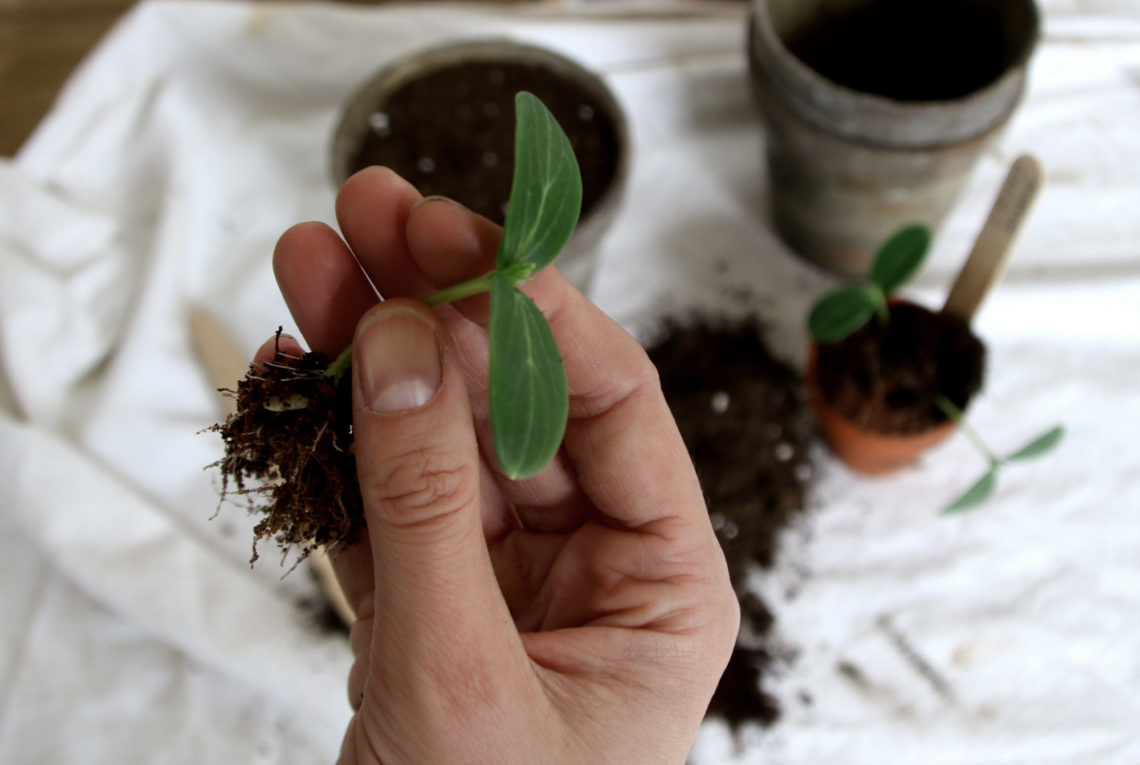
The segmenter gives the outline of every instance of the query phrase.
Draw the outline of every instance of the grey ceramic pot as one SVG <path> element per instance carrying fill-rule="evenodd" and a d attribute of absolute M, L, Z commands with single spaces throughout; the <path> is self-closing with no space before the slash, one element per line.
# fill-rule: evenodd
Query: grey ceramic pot
<path fill-rule="evenodd" d="M 829 76 L 792 50 L 810 34 L 826 42 L 837 28 L 842 35 L 852 12 L 888 13 L 903 6 L 901 0 L 752 0 L 748 47 L 752 87 L 765 122 L 772 221 L 780 235 L 795 252 L 829 270 L 849 275 L 866 274 L 876 248 L 899 226 L 918 221 L 936 228 L 955 200 L 981 152 L 995 139 L 1015 110 L 1024 92 L 1027 65 L 1039 34 L 1039 15 L 1032 0 L 912 0 L 911 7 L 928 4 L 975 14 L 979 19 L 956 44 L 943 40 L 966 69 L 971 57 L 979 55 L 977 34 L 984 34 L 993 50 L 992 77 L 952 97 L 907 94 L 906 99 L 843 84 L 843 62 L 832 61 Z M 921 32 L 933 39 L 945 31 L 936 24 Z M 902 71 L 917 64 L 900 55 L 896 65 Z"/>
<path fill-rule="evenodd" d="M 363 83 L 347 102 L 333 136 L 331 150 L 331 177 L 337 188 L 351 174 L 356 151 L 373 125 L 372 116 L 383 111 L 385 102 L 398 90 L 415 79 L 468 62 L 513 63 L 538 66 L 572 82 L 599 105 L 615 130 L 617 148 L 616 167 L 612 180 L 601 196 L 583 216 L 571 239 L 554 264 L 583 292 L 587 291 L 595 270 L 597 247 L 605 230 L 615 215 L 625 188 L 631 153 L 628 123 L 620 103 L 601 77 L 574 61 L 548 49 L 503 38 L 454 41 L 428 48 L 390 62 Z M 513 131 L 513 115 L 502 115 L 503 130 Z M 441 108 L 453 108 L 442 101 Z"/>

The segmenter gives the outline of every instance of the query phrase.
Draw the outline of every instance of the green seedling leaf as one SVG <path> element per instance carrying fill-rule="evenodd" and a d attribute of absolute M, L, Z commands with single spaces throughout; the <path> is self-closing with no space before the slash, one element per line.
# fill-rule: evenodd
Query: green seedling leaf
<path fill-rule="evenodd" d="M 569 239 L 579 218 L 582 195 L 582 183 L 576 159 L 568 139 L 553 116 L 537 97 L 524 91 L 516 95 L 516 135 L 514 176 L 497 261 L 497 270 L 506 274 L 516 283 L 549 264 L 557 255 Z"/>
<path fill-rule="evenodd" d="M 1005 458 L 1005 462 L 1011 462 L 1025 460 L 1041 456 L 1056 447 L 1064 435 L 1064 426 L 1056 426 L 1033 440 L 1012 454 Z"/>
<path fill-rule="evenodd" d="M 867 289 L 859 287 L 843 287 L 828 293 L 813 308 L 808 321 L 808 328 L 813 338 L 819 343 L 831 343 L 840 341 L 865 325 L 876 311 L 878 303 L 875 293 Z"/>
<path fill-rule="evenodd" d="M 893 234 L 879 249 L 873 262 L 870 274 L 871 281 L 879 287 L 885 295 L 890 295 L 912 278 L 919 269 L 931 244 L 932 232 L 926 225 L 917 224 L 905 227 Z"/>
<path fill-rule="evenodd" d="M 960 513 L 977 506 L 989 498 L 996 488 L 997 478 L 997 468 L 992 468 L 961 496 L 942 511 L 943 515 Z"/>
<path fill-rule="evenodd" d="M 490 375 L 489 392 L 492 428 L 496 454 L 502 471 L 511 479 L 525 479 L 538 473 L 555 455 L 562 441 L 568 416 L 568 386 L 560 354 L 549 326 L 542 314 L 532 301 L 512 284 L 508 277 L 496 272 L 492 280 L 489 333 L 490 345 Z"/>

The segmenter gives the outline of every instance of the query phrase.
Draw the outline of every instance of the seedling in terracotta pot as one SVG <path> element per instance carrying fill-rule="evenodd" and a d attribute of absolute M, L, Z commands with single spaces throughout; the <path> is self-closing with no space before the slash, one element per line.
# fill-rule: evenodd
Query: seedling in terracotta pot
<path fill-rule="evenodd" d="M 910 463 L 926 448 L 941 440 L 952 427 L 959 427 L 989 460 L 990 470 L 967 491 L 944 510 L 954 514 L 979 505 L 993 493 L 999 471 L 1006 465 L 1044 454 L 1059 443 L 1064 429 L 1056 426 L 1004 458 L 996 456 L 964 418 L 964 407 L 981 385 L 983 346 L 970 330 L 967 319 L 953 312 L 935 313 L 890 297 L 920 269 L 932 239 L 929 229 L 919 224 L 902 228 L 886 241 L 875 256 L 867 286 L 845 286 L 827 293 L 810 311 L 808 329 L 818 345 L 809 364 L 809 397 L 832 448 L 850 465 L 861 472 L 885 473 Z M 910 409 L 918 418 L 922 427 L 911 428 L 890 415 Z M 862 385 L 841 379 L 846 370 L 856 378 L 862 373 Z M 939 378 L 952 382 L 953 395 L 939 388 Z M 832 377 L 829 397 L 827 381 L 821 379 L 821 370 Z M 915 328 L 928 324 L 935 329 L 921 332 Z M 923 340 L 939 346 L 931 352 Z M 899 380 L 893 385 L 887 381 L 891 375 Z M 927 357 L 909 358 L 922 352 Z"/>
<path fill-rule="evenodd" d="M 935 395 L 944 395 L 962 410 L 982 384 L 985 348 L 966 323 L 891 296 L 920 269 L 932 238 L 929 228 L 915 224 L 897 231 L 877 250 L 866 285 L 840 287 L 824 295 L 808 316 L 808 327 L 815 342 L 810 353 L 807 375 L 808 398 L 832 450 L 854 470 L 881 475 L 911 464 L 923 450 L 947 436 L 953 425 L 935 403 Z"/>
<path fill-rule="evenodd" d="M 568 388 L 561 358 L 552 333 L 542 313 L 517 286 L 553 261 L 578 223 L 582 194 L 581 175 L 568 139 L 546 107 L 532 94 L 521 92 L 516 95 L 516 127 L 514 179 L 495 268 L 477 278 L 441 290 L 422 299 L 429 305 L 436 306 L 490 291 L 489 349 L 490 359 L 489 392 L 494 449 L 501 471 L 512 480 L 534 476 L 553 458 L 561 443 L 568 415 Z M 251 370 L 236 388 L 237 412 L 215 428 L 225 441 L 225 456 L 217 463 L 223 475 L 223 499 L 233 483 L 237 488 L 230 493 L 269 498 L 251 509 L 266 515 L 255 529 L 255 538 L 275 537 L 283 549 L 299 544 L 305 552 L 354 538 L 362 530 L 363 518 L 351 445 L 350 365 L 351 346 L 332 363 L 315 353 L 296 358 L 280 352 L 263 370 Z M 261 484 L 247 488 L 249 478 Z"/>

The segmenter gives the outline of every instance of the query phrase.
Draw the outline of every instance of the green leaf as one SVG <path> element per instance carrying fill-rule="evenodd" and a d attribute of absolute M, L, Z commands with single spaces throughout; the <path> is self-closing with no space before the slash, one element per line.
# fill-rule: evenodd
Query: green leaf
<path fill-rule="evenodd" d="M 1056 426 L 1033 440 L 1012 454 L 1005 458 L 1005 462 L 1019 461 L 1033 458 L 1044 454 L 1056 447 L 1064 435 L 1064 426 Z"/>
<path fill-rule="evenodd" d="M 885 294 L 890 295 L 914 276 L 919 269 L 931 244 L 932 236 L 931 230 L 926 225 L 914 224 L 903 228 L 894 233 L 878 250 L 871 268 L 870 278 Z"/>
<path fill-rule="evenodd" d="M 543 315 L 531 300 L 513 285 L 508 277 L 495 273 L 491 286 L 489 399 L 495 451 L 502 471 L 512 479 L 528 478 L 538 473 L 556 454 L 563 439 L 568 413 L 568 387 L 560 354 L 551 331 Z"/>
<path fill-rule="evenodd" d="M 997 468 L 992 468 L 961 496 L 942 511 L 943 515 L 960 513 L 976 506 L 988 499 L 995 489 L 997 481 Z"/>
<path fill-rule="evenodd" d="M 516 282 L 552 262 L 572 234 L 580 213 L 582 194 L 582 184 L 578 165 L 569 140 L 553 116 L 537 97 L 524 91 L 516 95 L 516 131 L 514 176 L 497 261 L 498 271 L 507 272 Z"/>
<path fill-rule="evenodd" d="M 877 305 L 876 295 L 873 291 L 860 287 L 843 287 L 828 293 L 814 306 L 808 320 L 808 328 L 813 338 L 819 343 L 833 343 L 843 339 L 864 326 L 874 313 Z"/>

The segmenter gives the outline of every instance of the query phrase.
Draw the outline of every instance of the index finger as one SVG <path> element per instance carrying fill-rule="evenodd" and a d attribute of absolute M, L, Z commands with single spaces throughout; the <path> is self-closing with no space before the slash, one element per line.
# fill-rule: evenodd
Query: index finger
<path fill-rule="evenodd" d="M 586 298 L 555 269 L 545 269 L 521 287 L 546 315 L 563 358 L 570 390 L 570 411 L 564 443 L 565 453 L 575 469 L 582 489 L 602 513 L 631 528 L 676 513 L 705 516 L 704 500 L 692 464 L 660 388 L 657 372 L 641 345 Z M 430 203 L 415 208 L 409 217 L 408 253 L 420 271 L 438 288 L 475 275 L 493 266 L 498 239 L 496 226 L 459 205 Z M 487 318 L 486 304 L 476 300 L 456 305 L 469 319 L 485 325 Z M 459 245 L 480 250 L 460 259 L 454 255 Z M 459 262 L 464 272 L 455 271 Z"/>
<path fill-rule="evenodd" d="M 673 515 L 708 522 L 704 499 L 692 462 L 661 389 L 657 371 L 639 343 L 586 298 L 558 272 L 549 269 L 523 288 L 544 312 L 563 356 L 570 392 L 570 414 L 564 440 L 565 452 L 577 471 L 581 487 L 603 513 L 632 529 Z"/>

